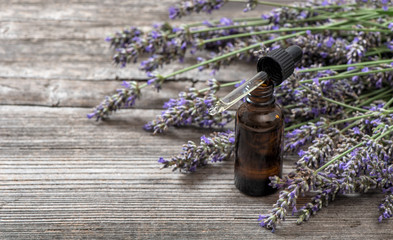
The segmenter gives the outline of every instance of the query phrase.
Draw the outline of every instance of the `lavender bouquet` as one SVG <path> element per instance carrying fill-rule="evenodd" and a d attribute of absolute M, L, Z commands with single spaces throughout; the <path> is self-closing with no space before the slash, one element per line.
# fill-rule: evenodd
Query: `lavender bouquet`
<path fill-rule="evenodd" d="M 223 66 L 231 65 L 234 60 L 253 61 L 270 50 L 295 44 L 303 49 L 304 55 L 300 67 L 295 70 L 295 74 L 284 82 L 276 90 L 277 101 L 284 106 L 286 128 L 285 152 L 289 153 L 296 152 L 299 156 L 295 170 L 282 178 L 272 176 L 270 185 L 281 190 L 278 200 L 269 213 L 260 215 L 259 224 L 274 231 L 278 222 L 285 220 L 289 211 L 298 217 L 298 223 L 305 221 L 340 194 L 363 193 L 373 188 L 386 194 L 379 206 L 380 216 L 379 221 L 393 217 L 393 10 L 393 3 L 387 0 L 318 0 L 289 5 L 253 0 L 186 0 L 169 9 L 169 18 L 174 19 L 198 12 L 212 13 L 228 2 L 241 2 L 245 12 L 252 11 L 258 4 L 278 7 L 270 13 L 257 18 L 228 19 L 224 18 L 215 21 L 173 26 L 168 23 L 154 26 L 153 30 L 145 32 L 135 26 L 109 36 L 107 40 L 115 50 L 113 61 L 123 67 L 129 64 L 139 62 L 141 70 L 146 72 L 149 79 L 147 83 L 127 82 L 113 96 L 108 96 L 87 117 L 99 120 L 107 118 L 113 111 L 134 106 L 146 87 L 150 86 L 160 90 L 168 79 L 193 69 L 217 71 Z M 146 124 L 144 128 L 158 134 L 168 130 L 172 126 L 223 127 L 233 120 L 233 113 L 227 112 L 212 116 L 206 111 L 218 101 L 217 93 L 224 87 L 236 86 L 242 82 L 221 83 L 211 78 L 204 89 L 192 88 L 179 94 L 178 98 L 166 101 L 162 114 Z M 198 167 L 230 158 L 234 148 L 234 131 L 222 131 L 203 136 L 199 145 L 191 141 L 184 145 L 181 153 L 169 159 L 162 158 L 158 160 L 163 166 L 187 172 L 195 172 Z M 166 75 L 161 75 L 158 70 L 175 60 L 183 61 L 186 55 L 196 59 L 197 63 Z M 314 194 L 309 202 L 298 209 L 296 201 L 299 196 L 310 192 Z M 213 57 L 202 58 L 195 53 L 211 51 Z"/>

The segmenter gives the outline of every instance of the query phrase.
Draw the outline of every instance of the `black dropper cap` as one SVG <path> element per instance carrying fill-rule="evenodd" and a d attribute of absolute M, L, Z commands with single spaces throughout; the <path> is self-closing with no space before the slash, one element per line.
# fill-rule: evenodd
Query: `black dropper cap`
<path fill-rule="evenodd" d="M 259 58 L 257 65 L 257 72 L 263 71 L 267 73 L 270 78 L 273 82 L 275 86 L 279 85 L 293 73 L 295 65 L 298 61 L 300 61 L 303 55 L 302 49 L 296 45 L 292 45 L 285 50 L 281 48 L 275 49 L 269 52 L 266 56 Z"/>

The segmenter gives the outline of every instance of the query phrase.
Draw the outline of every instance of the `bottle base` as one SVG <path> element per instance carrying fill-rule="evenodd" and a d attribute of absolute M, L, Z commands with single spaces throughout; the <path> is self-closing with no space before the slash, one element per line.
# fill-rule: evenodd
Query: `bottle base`
<path fill-rule="evenodd" d="M 239 176 L 238 177 L 235 173 L 235 187 L 243 193 L 250 196 L 264 196 L 272 194 L 278 191 L 274 188 L 268 185 L 271 181 L 268 179 L 254 179 L 246 178 Z"/>

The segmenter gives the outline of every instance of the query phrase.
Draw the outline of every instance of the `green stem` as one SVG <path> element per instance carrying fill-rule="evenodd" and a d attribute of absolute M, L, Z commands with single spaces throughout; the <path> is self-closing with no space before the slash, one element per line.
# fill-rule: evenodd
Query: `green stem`
<path fill-rule="evenodd" d="M 388 27 L 382 24 L 377 23 L 365 20 L 360 19 L 362 18 L 357 18 L 346 16 L 348 17 L 344 17 L 345 19 L 353 21 L 358 24 L 359 23 L 363 23 L 361 24 L 367 25 L 374 26 L 386 29 L 388 29 Z M 371 17 L 372 16 L 377 16 L 380 14 L 370 14 L 369 16 Z"/>
<path fill-rule="evenodd" d="M 343 133 L 349 129 L 358 125 L 359 124 L 359 120 L 357 121 L 356 121 L 353 123 L 344 128 L 345 129 L 340 130 L 340 133 Z"/>
<path fill-rule="evenodd" d="M 325 20 L 329 19 L 327 17 L 322 15 L 317 15 L 319 16 L 316 16 L 308 18 L 303 19 L 291 20 L 287 21 L 287 23 L 295 23 L 306 22 L 317 21 L 321 20 Z"/>
<path fill-rule="evenodd" d="M 373 91 L 370 92 L 362 95 L 360 95 L 358 99 L 360 99 L 360 100 L 374 95 L 378 94 L 387 90 L 391 88 L 388 87 L 384 87 L 386 88 L 383 88 Z"/>
<path fill-rule="evenodd" d="M 357 22 L 361 22 L 367 25 L 380 26 L 378 27 L 387 28 L 385 25 L 374 23 L 367 21 L 361 19 L 379 16 L 374 13 L 365 16 L 359 17 L 354 18 L 348 15 L 342 13 L 338 14 L 332 14 L 328 12 L 315 10 L 316 9 L 298 7 L 281 4 L 272 3 L 264 2 L 259 1 L 260 4 L 279 7 L 285 7 L 302 10 L 313 11 L 318 12 L 323 15 L 317 16 L 319 20 L 327 19 L 328 18 L 332 19 L 337 18 L 344 18 L 353 21 Z M 243 21 L 250 21 L 254 20 L 257 22 L 246 24 L 241 25 L 225 26 L 217 27 L 202 29 L 200 30 L 190 31 L 190 34 L 202 33 L 205 32 L 219 30 L 238 28 L 250 26 L 258 26 L 269 23 L 269 21 L 263 20 L 259 18 L 241 18 L 233 20 L 238 22 Z M 322 27 L 312 27 L 310 28 L 298 28 L 292 29 L 293 31 L 297 31 L 305 29 L 310 30 L 319 30 L 323 31 L 325 29 Z M 384 32 L 390 33 L 390 30 L 376 29 L 359 29 L 359 31 Z M 193 24 L 185 25 L 187 28 L 199 26 L 203 25 L 203 23 L 195 23 Z M 344 29 L 336 28 L 332 28 L 329 30 L 358 30 L 356 29 L 348 28 Z M 229 2 L 240 2 L 245 3 L 244 1 L 238 0 L 229 0 Z M 238 37 L 251 36 L 258 33 L 251 33 L 248 35 L 240 36 Z M 209 42 L 218 41 L 218 39 L 213 40 L 209 40 Z M 219 20 L 215 21 L 212 23 L 219 23 Z M 231 36 L 227 36 L 227 40 L 231 38 Z M 325 15 L 329 13 L 331 15 Z M 261 31 L 260 34 L 264 34 Z M 314 19 L 309 18 L 313 21 Z M 288 29 L 289 32 L 291 29 Z"/>
<path fill-rule="evenodd" d="M 275 7 L 280 7 L 280 8 L 284 7 L 292 9 L 305 10 L 313 10 L 310 8 L 305 8 L 293 6 L 279 3 L 269 2 L 261 1 L 257 1 L 258 4 L 263 5 Z M 241 0 L 228 0 L 226 1 L 230 2 L 247 3 L 247 1 Z M 325 11 L 322 12 L 325 13 Z"/>
<path fill-rule="evenodd" d="M 355 68 L 351 70 L 342 72 L 335 75 L 336 76 L 342 76 L 346 75 L 356 72 L 360 71 L 359 70 L 359 68 L 355 67 L 357 68 Z"/>
<path fill-rule="evenodd" d="M 340 133 L 344 133 L 347 130 L 359 124 L 360 123 L 359 120 L 365 118 L 375 115 L 375 113 L 370 113 L 372 114 L 367 114 L 355 117 L 345 119 L 336 121 L 329 124 L 332 125 L 338 124 L 350 121 L 356 120 L 358 120 L 341 130 Z M 388 112 L 391 112 L 391 109 L 389 109 Z"/>
<path fill-rule="evenodd" d="M 345 75 L 341 76 L 333 75 L 335 76 L 323 77 L 319 78 L 319 81 L 326 80 L 338 79 L 342 79 L 355 76 L 360 76 L 372 74 L 374 73 L 385 72 L 393 71 L 393 68 L 386 68 L 388 69 L 373 70 L 366 72 L 361 72 L 350 74 Z M 306 79 L 308 80 L 303 80 L 299 82 L 301 83 L 308 83 L 313 82 L 313 79 Z"/>
<path fill-rule="evenodd" d="M 366 143 L 364 142 L 362 142 L 344 152 L 341 154 L 335 157 L 331 160 L 319 168 L 314 172 L 315 175 L 319 172 L 323 170 L 327 167 L 333 163 L 337 160 L 341 158 L 347 154 L 351 152 L 355 149 L 359 147 L 360 147 Z"/>
<path fill-rule="evenodd" d="M 389 105 L 393 103 L 393 95 L 392 98 L 384 105 L 383 109 L 385 109 L 389 107 Z"/>
<path fill-rule="evenodd" d="M 323 20 L 339 18 L 342 18 L 346 16 L 353 16 L 361 18 L 361 19 L 374 18 L 375 16 L 373 13 L 372 15 L 370 14 L 364 15 L 364 13 L 348 13 L 350 14 L 344 13 L 341 15 L 336 16 L 334 15 L 327 15 L 323 14 L 312 17 L 306 18 L 305 19 L 291 20 L 286 22 L 290 23 L 294 23 L 305 22 Z M 313 8 L 316 9 L 318 8 Z"/>
<path fill-rule="evenodd" d="M 323 96 L 319 97 L 326 101 L 342 106 L 346 108 L 356 110 L 362 112 L 367 112 L 368 110 L 363 109 L 340 102 L 337 101 Z M 311 92 L 313 91 L 308 87 L 304 85 L 301 85 L 303 88 Z M 343 75 L 345 75 L 344 73 Z M 349 75 L 348 73 L 347 75 Z"/>
<path fill-rule="evenodd" d="M 372 32 L 376 32 L 391 33 L 391 30 L 375 29 L 356 29 L 348 27 L 327 27 L 324 26 L 320 27 L 302 27 L 288 28 L 284 28 L 273 30 L 257 31 L 259 32 L 244 33 L 236 34 L 225 36 L 205 40 L 200 44 L 202 45 L 207 43 L 225 40 L 236 38 L 239 38 L 252 36 L 265 34 L 274 33 L 289 32 L 305 30 L 318 31 L 332 30 L 337 31 L 355 31 Z"/>
<path fill-rule="evenodd" d="M 363 109 L 353 106 L 340 102 L 337 101 L 326 97 L 324 96 L 319 97 L 326 101 L 342 106 L 346 108 L 356 110 L 362 112 L 367 112 L 368 110 Z M 308 87 L 304 85 L 301 85 L 302 87 L 311 92 L 312 90 Z"/>
<path fill-rule="evenodd" d="M 298 107 L 298 104 L 289 104 L 291 105 L 287 105 L 283 106 L 284 108 L 289 109 L 293 108 Z"/>
<path fill-rule="evenodd" d="M 354 117 L 338 120 L 330 123 L 328 124 L 330 125 L 336 125 L 338 124 L 347 122 L 361 119 L 373 116 L 375 116 L 375 113 L 369 113 L 371 114 L 366 114 Z"/>
<path fill-rule="evenodd" d="M 377 55 L 388 52 L 392 52 L 392 50 L 388 48 L 384 47 L 386 48 L 380 48 L 380 49 L 368 52 L 365 55 L 365 57 L 376 55 Z"/>
<path fill-rule="evenodd" d="M 327 12 L 325 11 L 317 10 L 313 8 L 307 8 L 294 6 L 283 4 L 276 3 L 270 2 L 261 1 L 257 1 L 258 3 L 259 4 L 268 6 L 279 7 L 283 7 L 295 9 L 300 10 L 304 10 L 312 12 L 320 13 L 323 14 Z M 235 0 L 228 0 L 231 1 L 237 1 Z M 239 2 L 238 0 L 237 2 Z M 244 2 L 243 0 L 242 2 Z"/>
<path fill-rule="evenodd" d="M 191 31 L 188 33 L 192 34 L 195 34 L 207 32 L 221 30 L 231 29 L 247 27 L 252 26 L 261 26 L 270 22 L 266 20 L 259 20 L 261 21 L 257 21 L 245 24 L 237 25 L 224 26 L 216 27 L 212 27 L 196 30 Z M 230 36 L 232 36 L 231 34 Z"/>
<path fill-rule="evenodd" d="M 319 118 L 315 119 L 309 121 L 296 124 L 286 128 L 284 128 L 284 131 L 289 131 L 297 128 L 312 122 L 316 122 L 320 120 Z"/>
<path fill-rule="evenodd" d="M 194 34 L 212 31 L 230 29 L 246 27 L 251 26 L 259 26 L 264 25 L 269 23 L 269 21 L 265 20 L 261 20 L 261 18 L 238 18 L 240 19 L 236 19 L 232 20 L 235 22 L 246 21 L 254 21 L 256 22 L 246 24 L 238 25 L 226 26 L 214 27 L 197 30 L 191 31 L 188 33 L 193 34 Z M 317 19 L 309 18 L 310 19 L 305 19 L 303 20 L 311 21 L 327 19 L 330 16 L 316 16 Z M 188 28 L 194 27 L 201 26 L 204 24 L 202 23 L 195 23 L 191 24 L 185 25 L 185 28 L 190 29 Z M 207 42 L 205 43 L 221 40 L 225 40 L 223 39 L 216 38 L 213 40 L 207 40 Z M 298 28 L 298 30 L 294 29 L 292 30 L 294 31 L 303 30 L 303 29 L 308 30 L 310 28 Z M 239 34 L 235 35 L 227 36 L 224 38 L 229 39 L 233 38 L 231 36 L 235 37 Z M 246 36 L 250 36 L 258 34 L 256 33 L 248 33 L 252 35 L 244 35 Z M 215 20 L 217 21 L 212 21 L 212 23 L 219 23 L 219 20 Z M 175 36 L 175 34 L 172 34 L 168 36 L 170 38 Z M 384 30 L 380 29 L 380 31 L 383 31 L 390 32 L 390 30 Z M 315 28 L 314 30 L 321 28 L 324 29 L 321 27 L 314 27 Z M 339 15 L 340 18 L 347 15 Z M 378 29 L 376 30 L 369 30 L 372 31 L 378 31 Z M 257 32 L 259 33 L 263 33 L 262 30 L 261 32 Z M 350 30 L 355 30 L 353 29 L 347 29 Z M 292 29 L 288 29 L 288 31 L 290 30 Z M 241 36 L 239 37 L 243 37 L 245 36 Z"/>
<path fill-rule="evenodd" d="M 363 102 L 362 102 L 355 107 L 361 107 L 366 105 L 378 99 L 380 99 L 384 97 L 389 94 L 389 93 L 393 91 L 393 89 L 387 89 L 389 90 L 380 93 L 375 96 L 370 98 L 367 100 Z M 352 112 L 354 110 L 348 110 L 347 113 L 348 114 Z"/>
<path fill-rule="evenodd" d="M 261 17 L 252 17 L 250 18 L 235 18 L 231 20 L 234 22 L 242 22 L 253 21 L 257 21 L 261 20 Z M 204 26 L 204 23 L 202 22 L 195 22 L 197 23 L 193 23 L 184 25 L 184 28 L 189 28 L 193 27 Z M 215 24 L 221 23 L 220 22 L 220 20 L 212 20 L 214 21 L 210 21 L 210 23 Z"/>
<path fill-rule="evenodd" d="M 268 40 L 250 45 L 250 46 L 230 52 L 225 54 L 205 61 L 188 67 L 171 73 L 161 77 L 164 79 L 166 79 L 185 72 L 195 69 L 201 66 L 207 65 L 207 64 L 222 60 L 232 56 L 234 56 L 240 53 L 245 52 L 250 50 L 262 46 L 260 45 L 269 44 L 278 41 L 286 39 L 305 34 L 307 32 L 305 31 L 301 32 L 300 32 L 279 37 L 274 39 Z"/>
<path fill-rule="evenodd" d="M 315 9 L 339 9 L 345 7 L 349 7 L 356 6 L 356 4 L 344 4 L 342 5 L 333 5 L 321 6 L 317 6 L 313 8 Z"/>
<path fill-rule="evenodd" d="M 389 59 L 387 60 L 369 61 L 365 62 L 350 64 L 345 64 L 330 66 L 319 67 L 303 69 L 296 71 L 300 73 L 301 73 L 317 71 L 328 70 L 337 70 L 346 69 L 349 67 L 359 67 L 364 66 L 375 65 L 391 63 L 393 62 L 393 59 Z"/>
<path fill-rule="evenodd" d="M 391 92 L 393 91 L 393 89 L 388 88 L 390 87 L 387 87 L 380 89 L 360 96 L 359 99 L 363 99 L 366 97 L 373 96 L 373 95 L 375 96 L 371 98 L 366 101 L 359 104 L 355 107 L 360 107 L 372 102 L 378 99 L 382 99 Z M 385 109 L 389 106 L 389 105 L 392 100 L 393 103 L 393 98 L 382 108 Z"/>
<path fill-rule="evenodd" d="M 140 85 L 139 88 L 140 89 L 141 89 L 148 86 L 148 84 L 146 83 L 144 83 Z"/>
<path fill-rule="evenodd" d="M 362 112 L 367 112 L 368 110 L 352 106 L 348 105 L 344 103 L 333 100 L 334 99 L 327 98 L 323 96 L 320 97 L 326 101 L 342 106 L 347 108 L 350 109 Z"/>
<path fill-rule="evenodd" d="M 390 134 L 393 133 L 393 126 L 392 126 L 388 129 L 390 130 L 388 130 L 380 136 L 376 138 L 375 137 L 375 141 L 377 141 Z"/>

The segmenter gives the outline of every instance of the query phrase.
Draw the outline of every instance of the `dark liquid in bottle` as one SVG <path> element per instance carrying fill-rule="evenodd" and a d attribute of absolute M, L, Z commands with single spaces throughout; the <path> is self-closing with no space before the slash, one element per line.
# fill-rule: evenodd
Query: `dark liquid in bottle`
<path fill-rule="evenodd" d="M 262 86 L 253 91 L 246 102 L 242 104 L 237 113 L 236 120 L 236 134 L 235 157 L 235 184 L 238 189 L 247 195 L 256 196 L 261 196 L 273 193 L 276 190 L 269 186 L 270 181 L 268 177 L 276 175 L 281 177 L 283 161 L 282 155 L 283 143 L 282 139 L 284 126 L 283 121 L 283 114 L 280 106 L 275 103 L 273 95 L 273 86 Z"/>

